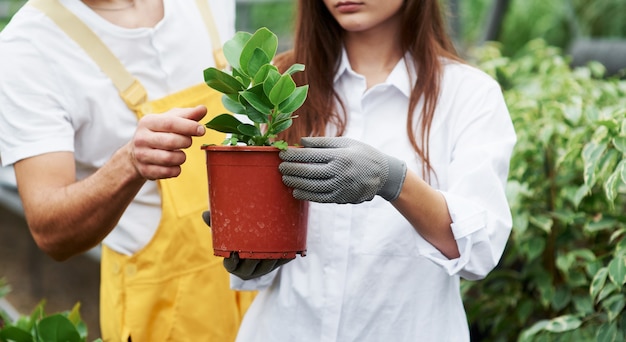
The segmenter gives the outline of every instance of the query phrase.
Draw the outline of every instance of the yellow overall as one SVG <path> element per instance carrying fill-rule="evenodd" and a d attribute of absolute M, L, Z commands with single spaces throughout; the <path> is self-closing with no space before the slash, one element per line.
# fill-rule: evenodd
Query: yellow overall
<path fill-rule="evenodd" d="M 199 146 L 208 143 L 219 143 L 225 138 L 222 134 L 209 131 L 203 138 L 194 138 L 194 143 L 186 152 L 187 158 L 179 177 L 158 181 L 162 202 L 162 217 L 154 237 L 143 249 L 131 256 L 125 256 L 103 246 L 101 265 L 100 316 L 102 337 L 104 341 L 130 341 L 136 342 L 173 341 L 233 341 L 244 313 L 254 297 L 255 292 L 237 292 L 229 289 L 229 276 L 221 264 L 222 259 L 214 256 L 210 230 L 202 220 L 201 213 L 208 208 L 208 199 L 205 157 Z M 154 101 L 146 102 L 146 92 L 139 82 L 133 78 L 95 35 L 77 18 L 56 0 L 29 0 L 30 4 L 42 10 L 83 47 L 113 81 L 128 106 L 136 112 L 138 119 L 148 113 L 162 113 L 174 107 L 193 107 L 204 104 L 208 110 L 206 119 L 226 111 L 221 104 L 221 95 L 203 83 Z M 198 0 L 198 6 L 209 29 L 215 46 L 215 32 L 206 0 Z M 220 57 L 220 50 L 216 48 L 216 56 Z M 215 59 L 220 65 L 224 59 Z"/>

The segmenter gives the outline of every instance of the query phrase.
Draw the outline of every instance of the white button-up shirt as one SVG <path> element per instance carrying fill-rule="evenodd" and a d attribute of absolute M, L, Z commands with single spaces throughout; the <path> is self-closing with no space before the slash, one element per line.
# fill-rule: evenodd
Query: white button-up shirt
<path fill-rule="evenodd" d="M 510 158 L 516 137 L 499 85 L 486 74 L 467 65 L 446 64 L 441 92 L 430 134 L 430 156 L 436 175 L 431 175 L 431 184 L 444 195 L 453 222 L 451 226 L 460 252 L 460 258 L 449 260 L 420 236 L 407 220 L 389 203 L 380 197 L 362 204 L 348 205 L 310 203 L 307 254 L 260 278 L 247 281 L 232 276 L 232 287 L 239 289 L 259 289 L 260 293 L 244 318 L 238 341 L 280 342 L 331 341 L 341 342 L 422 341 L 469 341 L 469 332 L 459 288 L 460 277 L 480 280 L 499 262 L 512 226 L 511 213 L 504 193 Z M 408 102 L 415 71 L 401 60 L 384 82 L 367 90 L 365 78 L 352 70 L 345 54 L 335 80 L 335 86 L 348 111 L 348 125 L 345 136 L 363 141 L 384 152 L 406 161 L 409 169 L 421 175 L 421 164 L 410 144 L 406 133 Z"/>

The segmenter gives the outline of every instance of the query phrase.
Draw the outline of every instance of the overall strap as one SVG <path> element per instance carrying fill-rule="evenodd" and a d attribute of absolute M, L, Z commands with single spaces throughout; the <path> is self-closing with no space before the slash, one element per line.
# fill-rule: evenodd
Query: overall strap
<path fill-rule="evenodd" d="M 132 76 L 118 59 L 93 31 L 74 14 L 64 6 L 57 0 L 29 0 L 28 4 L 38 9 L 48 16 L 60 28 L 81 47 L 113 82 L 115 86 L 119 91 L 122 98 L 130 108 L 134 108 L 147 100 L 147 95 L 146 91 L 139 81 Z"/>
<path fill-rule="evenodd" d="M 129 108 L 134 109 L 147 101 L 147 92 L 140 82 L 130 74 L 119 60 L 92 30 L 73 13 L 64 6 L 57 0 L 29 0 L 28 4 L 40 10 L 50 18 L 60 28 L 82 48 L 112 81 Z M 212 42 L 216 67 L 223 70 L 227 64 L 222 49 L 218 31 L 207 0 L 196 0 L 197 6 L 202 17 Z"/>
<path fill-rule="evenodd" d="M 208 32 L 209 33 L 213 48 L 213 54 L 217 69 L 225 69 L 227 66 L 227 62 L 223 53 L 222 46 L 218 30 L 211 10 L 207 0 L 196 0 L 197 6 L 202 17 Z"/>

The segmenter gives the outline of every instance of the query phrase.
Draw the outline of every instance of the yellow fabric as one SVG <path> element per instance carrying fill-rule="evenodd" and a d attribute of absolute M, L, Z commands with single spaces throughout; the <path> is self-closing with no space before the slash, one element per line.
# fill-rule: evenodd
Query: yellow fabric
<path fill-rule="evenodd" d="M 162 203 L 162 217 L 154 237 L 143 249 L 131 256 L 124 256 L 103 246 L 101 265 L 100 318 L 103 341 L 128 341 L 130 336 L 134 342 L 183 341 L 233 341 L 244 313 L 255 296 L 255 292 L 234 292 L 229 287 L 229 276 L 221 264 L 222 259 L 213 255 L 211 235 L 200 214 L 209 208 L 205 156 L 200 146 L 206 143 L 222 143 L 224 134 L 208 131 L 204 137 L 194 139 L 193 146 L 186 150 L 187 159 L 179 177 L 159 181 Z M 221 95 L 203 83 L 155 101 L 146 102 L 147 96 L 145 89 L 123 66 L 89 28 L 56 0 L 30 0 L 29 4 L 36 7 L 46 14 L 87 52 L 112 80 L 126 103 L 140 117 L 148 113 L 162 113 L 174 107 L 193 107 L 204 104 L 208 110 L 207 120 L 226 111 L 221 105 Z M 199 6 L 205 21 L 211 16 L 207 6 Z M 214 47 L 222 46 L 213 40 Z M 210 35 L 215 39 L 216 33 Z"/>
<path fill-rule="evenodd" d="M 180 177 L 159 181 L 163 204 L 163 212 L 160 226 L 151 242 L 142 250 L 130 257 L 121 255 L 103 246 L 101 292 L 101 322 L 102 336 L 105 341 L 126 341 L 129 335 L 133 341 L 233 341 L 244 313 L 254 297 L 254 292 L 236 292 L 229 289 L 229 278 L 221 263 L 221 258 L 213 256 L 210 229 L 202 222 L 201 213 L 208 208 L 208 200 L 205 155 L 199 146 L 206 143 L 220 143 L 225 137 L 221 134 L 209 131 L 204 137 L 195 139 L 193 146 L 186 151 L 187 156 Z M 183 91 L 153 102 L 146 103 L 137 110 L 139 118 L 146 113 L 161 113 L 175 106 L 193 107 L 200 104 L 206 105 L 209 110 L 206 120 L 225 111 L 221 104 L 221 95 L 204 84 Z"/>

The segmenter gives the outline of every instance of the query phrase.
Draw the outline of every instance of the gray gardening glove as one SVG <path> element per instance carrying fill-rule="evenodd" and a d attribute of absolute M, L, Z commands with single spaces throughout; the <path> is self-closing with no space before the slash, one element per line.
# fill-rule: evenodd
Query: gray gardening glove
<path fill-rule="evenodd" d="M 264 275 L 294 259 L 295 258 L 275 259 L 240 259 L 237 252 L 231 252 L 231 255 L 223 260 L 223 265 L 228 272 L 244 280 L 250 280 Z M 210 226 L 211 221 L 210 218 L 210 211 L 203 211 L 202 216 L 205 223 Z"/>
<path fill-rule="evenodd" d="M 399 196 L 407 171 L 405 162 L 385 154 L 366 144 L 349 138 L 341 137 L 305 137 L 300 140 L 304 148 L 291 148 L 280 152 L 280 157 L 283 161 L 279 167 L 284 184 L 294 189 L 293 196 L 298 199 L 324 203 L 351 203 L 355 204 L 371 200 L 378 195 L 389 201 L 393 201 Z"/>

